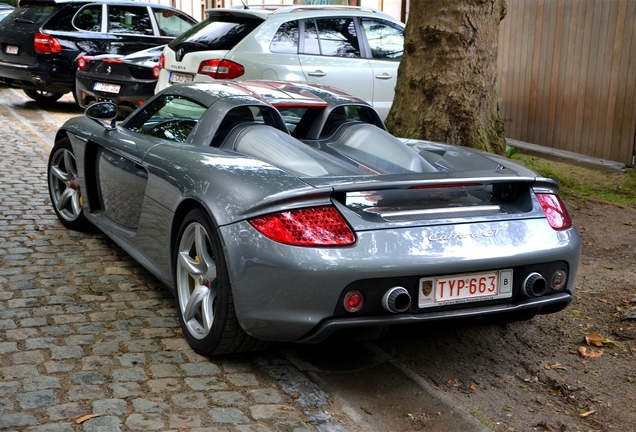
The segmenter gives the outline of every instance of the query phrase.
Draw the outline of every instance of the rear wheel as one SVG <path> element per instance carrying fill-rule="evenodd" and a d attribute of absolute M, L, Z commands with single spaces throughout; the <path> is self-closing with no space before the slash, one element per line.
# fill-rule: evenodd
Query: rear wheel
<path fill-rule="evenodd" d="M 75 157 L 69 140 L 66 138 L 57 142 L 51 152 L 48 163 L 47 170 L 49 193 L 54 210 L 58 218 L 62 223 L 66 227 L 73 230 L 84 231 L 88 231 L 92 228 L 92 224 L 86 220 L 83 210 L 83 206 L 81 190 L 78 181 L 78 172 Z"/>
<path fill-rule="evenodd" d="M 186 339 L 192 348 L 201 355 L 209 356 L 249 351 L 266 347 L 269 343 L 255 339 L 245 333 L 239 324 L 235 314 L 228 272 L 219 241 L 209 217 L 203 209 L 193 209 L 185 218 L 179 231 L 175 261 L 175 286 L 180 324 Z"/>
<path fill-rule="evenodd" d="M 37 102 L 45 104 L 55 102 L 60 99 L 64 95 L 61 93 L 55 93 L 41 90 L 23 89 L 24 93 L 30 98 Z"/>

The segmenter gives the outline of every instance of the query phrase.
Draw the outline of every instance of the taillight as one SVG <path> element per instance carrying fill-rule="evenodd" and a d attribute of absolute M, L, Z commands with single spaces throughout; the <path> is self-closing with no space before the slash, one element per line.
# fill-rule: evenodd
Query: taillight
<path fill-rule="evenodd" d="M 52 36 L 48 34 L 38 32 L 35 34 L 34 41 L 34 50 L 38 53 L 48 54 L 53 53 L 58 53 L 62 52 L 62 48 L 57 39 Z"/>
<path fill-rule="evenodd" d="M 556 230 L 562 230 L 568 228 L 573 224 L 564 204 L 558 196 L 554 194 L 547 194 L 537 193 L 536 196 L 546 216 L 548 222 L 551 227 Z"/>
<path fill-rule="evenodd" d="M 286 211 L 255 218 L 248 222 L 263 235 L 277 242 L 297 246 L 344 246 L 353 244 L 356 240 L 353 232 L 338 211 L 332 206 L 319 206 Z"/>
<path fill-rule="evenodd" d="M 221 59 L 215 59 L 211 60 L 208 60 L 201 62 L 197 73 L 207 75 L 215 79 L 233 79 L 241 76 L 245 73 L 243 66 L 232 61 Z"/>
<path fill-rule="evenodd" d="M 165 55 L 162 53 L 160 56 L 158 64 L 159 69 L 161 69 L 165 68 Z"/>
<path fill-rule="evenodd" d="M 155 65 L 152 69 L 152 73 L 155 79 L 159 79 L 160 69 L 159 65 Z"/>
<path fill-rule="evenodd" d="M 123 62 L 121 59 L 117 58 L 105 58 L 101 60 L 103 61 L 101 62 L 106 63 L 122 64 Z"/>
<path fill-rule="evenodd" d="M 95 57 L 89 56 L 80 56 L 79 58 L 78 56 L 77 63 L 78 69 L 82 70 L 83 69 L 87 66 L 88 62 L 94 58 Z"/>

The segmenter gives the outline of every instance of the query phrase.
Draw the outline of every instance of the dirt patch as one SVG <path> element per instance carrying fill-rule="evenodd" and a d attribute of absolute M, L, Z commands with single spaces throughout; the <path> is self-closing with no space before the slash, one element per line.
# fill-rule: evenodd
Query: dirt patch
<path fill-rule="evenodd" d="M 426 336 L 422 335 L 423 327 L 395 330 L 380 342 L 381 346 L 495 431 L 635 431 L 636 424 L 636 205 L 618 205 L 566 199 L 566 204 L 583 240 L 583 255 L 577 279 L 575 299 L 569 307 L 556 314 L 539 316 L 529 321 L 504 324 L 463 325 L 426 327 Z"/>

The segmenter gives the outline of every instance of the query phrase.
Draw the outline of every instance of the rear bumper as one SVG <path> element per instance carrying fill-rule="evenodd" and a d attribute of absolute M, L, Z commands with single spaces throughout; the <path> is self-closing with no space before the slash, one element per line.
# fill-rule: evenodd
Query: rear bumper
<path fill-rule="evenodd" d="M 40 61 L 33 65 L 23 65 L 11 63 L 0 62 L 0 82 L 8 86 L 18 88 L 51 92 L 64 94 L 72 91 L 74 84 L 74 79 L 75 71 L 69 67 L 64 61 L 59 62 L 54 59 L 50 61 Z"/>
<path fill-rule="evenodd" d="M 467 319 L 491 316 L 509 316 L 512 320 L 516 314 L 529 313 L 533 314 L 552 313 L 562 310 L 571 303 L 573 296 L 566 292 L 543 297 L 523 300 L 519 302 L 445 311 L 416 314 L 403 314 L 394 316 L 350 318 L 339 318 L 329 319 L 316 326 L 313 330 L 296 341 L 300 343 L 320 343 L 337 331 L 353 329 L 362 329 L 372 327 L 388 327 L 393 325 L 423 323 L 460 319 Z"/>
<path fill-rule="evenodd" d="M 496 229 L 500 235 L 489 237 L 466 236 L 443 242 L 429 240 L 441 227 L 421 227 L 358 233 L 357 244 L 344 248 L 307 248 L 286 246 L 263 238 L 246 222 L 221 227 L 222 239 L 226 250 L 237 318 L 246 332 L 259 339 L 284 341 L 319 342 L 337 330 L 442 320 L 485 315 L 526 312 L 545 313 L 555 312 L 569 305 L 575 289 L 575 279 L 579 264 L 581 249 L 580 239 L 575 227 L 562 231 L 553 231 L 543 218 L 521 221 L 471 224 L 445 227 L 450 232 L 455 229 L 478 232 Z M 508 298 L 420 309 L 418 305 L 419 278 L 498 270 L 514 269 L 512 297 Z M 553 263 L 562 263 L 568 275 L 567 283 L 561 289 L 530 297 L 521 292 L 527 276 L 535 272 L 553 268 Z M 389 313 L 381 304 L 383 294 L 395 286 L 406 287 L 411 297 L 411 308 L 404 313 Z M 352 289 L 360 290 L 365 298 L 365 307 L 358 312 L 342 312 L 344 295 Z"/>

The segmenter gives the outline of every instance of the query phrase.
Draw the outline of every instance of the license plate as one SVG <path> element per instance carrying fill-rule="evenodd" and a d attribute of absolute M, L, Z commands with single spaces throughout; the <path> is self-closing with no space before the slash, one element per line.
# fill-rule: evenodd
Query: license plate
<path fill-rule="evenodd" d="M 193 78 L 193 76 L 189 74 L 184 74 L 173 72 L 171 72 L 170 75 L 169 79 L 170 83 L 187 83 L 192 82 Z"/>
<path fill-rule="evenodd" d="M 8 54 L 17 55 L 19 51 L 19 47 L 18 46 L 14 46 L 8 45 L 6 48 L 6 54 Z"/>
<path fill-rule="evenodd" d="M 459 275 L 421 278 L 419 282 L 419 307 L 424 308 L 504 298 L 512 298 L 512 285 L 513 271 L 509 269 L 496 271 L 475 273 Z"/>
<path fill-rule="evenodd" d="M 95 91 L 99 91 L 118 94 L 120 90 L 120 85 L 96 82 L 94 85 L 94 89 Z"/>

